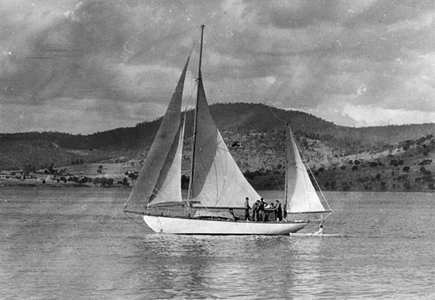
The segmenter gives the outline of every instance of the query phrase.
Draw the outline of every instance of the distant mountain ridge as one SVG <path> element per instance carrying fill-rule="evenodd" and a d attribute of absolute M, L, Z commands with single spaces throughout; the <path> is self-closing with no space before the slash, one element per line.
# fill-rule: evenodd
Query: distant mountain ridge
<path fill-rule="evenodd" d="M 219 103 L 210 106 L 211 113 L 218 128 L 222 131 L 242 132 L 280 130 L 283 126 L 283 121 L 288 122 L 294 132 L 325 135 L 330 134 L 341 137 L 378 141 L 383 141 L 387 143 L 397 143 L 414 137 L 419 134 L 424 135 L 434 133 L 435 123 L 363 127 L 359 128 L 340 126 L 304 112 L 279 109 L 262 104 L 246 103 L 235 103 L 223 104 Z M 58 143 L 62 147 L 81 149 L 92 148 L 130 148 L 154 138 L 162 117 L 153 121 L 140 123 L 133 127 L 126 127 L 85 135 L 54 132 L 42 132 L 14 133 L 8 134 L 0 133 L 0 140 L 44 140 Z M 193 119 L 193 111 L 187 111 L 187 128 L 191 128 L 190 124 Z"/>
<path fill-rule="evenodd" d="M 351 154 L 359 151 L 379 148 L 435 133 L 435 123 L 426 124 L 398 125 L 355 128 L 340 126 L 303 112 L 297 111 L 288 111 L 261 104 L 241 103 L 215 104 L 210 106 L 210 110 L 217 126 L 226 140 L 230 143 L 237 140 L 243 134 L 256 132 L 264 134 L 264 139 L 283 130 L 283 122 L 288 122 L 297 136 L 316 139 L 328 144 L 330 148 L 339 153 Z M 37 168 L 48 164 L 63 165 L 76 161 L 93 162 L 118 157 L 124 157 L 128 159 L 140 156 L 143 151 L 149 148 L 162 118 L 149 122 L 138 123 L 135 127 L 121 128 L 85 135 L 76 135 L 54 132 L 37 132 L 6 134 L 0 134 L 0 169 L 20 168 L 25 165 L 32 164 Z M 192 128 L 193 118 L 193 111 L 187 111 L 187 128 Z M 192 131 L 187 129 L 186 136 L 192 136 Z M 84 150 L 84 152 L 75 152 L 75 150 Z"/>

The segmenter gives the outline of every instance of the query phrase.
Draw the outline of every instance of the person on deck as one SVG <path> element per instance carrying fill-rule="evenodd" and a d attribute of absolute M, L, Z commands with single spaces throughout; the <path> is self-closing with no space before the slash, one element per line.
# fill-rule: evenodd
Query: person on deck
<path fill-rule="evenodd" d="M 278 201 L 280 200 L 276 200 L 275 206 L 274 207 L 275 217 L 275 221 L 282 221 L 282 207 L 280 202 Z"/>
<path fill-rule="evenodd" d="M 250 220 L 249 213 L 250 208 L 249 203 L 249 199 L 247 196 L 245 199 L 244 209 L 245 207 L 245 220 L 248 221 Z"/>
<path fill-rule="evenodd" d="M 318 230 L 312 234 L 319 235 L 323 234 L 323 223 L 320 223 Z"/>
<path fill-rule="evenodd" d="M 264 222 L 266 221 L 265 210 L 265 203 L 262 197 L 260 200 L 260 202 L 258 207 L 259 215 L 259 219 L 258 221 Z"/>
<path fill-rule="evenodd" d="M 274 216 L 271 215 L 273 215 L 274 207 L 274 203 L 269 203 L 265 202 L 265 220 L 264 218 L 263 222 L 274 221 Z"/>
<path fill-rule="evenodd" d="M 258 200 L 253 204 L 252 211 L 252 221 L 253 221 L 257 222 L 258 220 L 258 212 L 259 200 Z"/>

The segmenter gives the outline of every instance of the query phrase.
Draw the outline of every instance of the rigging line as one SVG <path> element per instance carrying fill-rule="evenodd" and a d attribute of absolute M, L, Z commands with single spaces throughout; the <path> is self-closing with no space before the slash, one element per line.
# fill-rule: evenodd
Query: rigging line
<path fill-rule="evenodd" d="M 219 45 L 219 41 L 217 41 L 214 37 L 210 35 L 210 41 L 211 47 L 216 55 L 220 60 L 221 61 L 225 61 L 223 58 L 222 52 L 224 53 L 235 66 L 239 67 L 239 65 L 228 53 L 225 49 L 221 47 L 215 46 L 216 44 Z M 235 78 L 228 71 L 228 70 L 224 63 L 222 67 L 221 68 L 223 71 L 225 75 L 223 78 L 226 82 L 228 82 L 232 90 L 233 94 L 233 95 L 236 99 L 239 98 L 239 101 L 243 101 L 236 91 L 238 91 L 238 90 L 234 84 L 234 80 L 228 80 L 228 78 Z M 236 78 L 237 81 L 242 84 L 241 80 L 238 78 Z"/>
<path fill-rule="evenodd" d="M 153 186 L 153 192 L 151 196 L 151 197 L 154 196 L 154 198 L 158 196 L 161 197 L 166 200 L 171 200 L 171 197 L 167 194 L 163 193 L 161 189 L 160 189 L 155 186 Z M 185 120 L 186 120 L 185 116 L 183 116 L 181 121 L 180 124 L 178 131 L 180 131 L 178 135 L 183 135 L 182 129 L 183 131 L 185 128 Z M 180 140 L 180 136 L 178 138 L 178 140 Z M 180 142 L 183 143 L 183 141 Z M 180 178 L 181 180 L 181 177 Z M 181 185 L 181 182 L 180 183 Z"/>
<path fill-rule="evenodd" d="M 190 51 L 189 55 L 191 55 L 197 46 L 197 39 L 195 39 L 192 45 L 192 47 Z"/>
<path fill-rule="evenodd" d="M 220 180 L 219 181 L 216 185 L 216 190 L 217 200 L 218 200 L 216 204 L 220 203 L 223 199 L 223 194 L 225 190 L 226 181 L 224 177 L 222 181 L 222 186 L 223 186 L 220 192 L 218 188 L 221 182 L 219 177 L 217 176 L 218 172 L 218 168 L 216 162 L 214 162 L 211 167 L 213 170 L 214 171 L 216 180 Z M 201 208 L 207 211 L 211 211 L 210 210 L 208 207 L 201 204 Z M 228 166 L 228 163 L 225 161 L 223 164 L 225 168 L 225 170 L 227 170 Z M 211 159 L 213 159 L 213 155 L 211 153 L 208 157 Z M 218 146 L 218 150 L 219 149 L 223 150 L 224 149 Z M 221 138 L 221 142 L 224 143 L 222 136 Z M 225 173 L 226 174 L 228 172 L 225 172 Z"/>
<path fill-rule="evenodd" d="M 211 47 L 214 51 L 214 52 L 218 57 L 222 57 L 223 56 L 219 53 L 221 52 L 215 49 L 219 49 L 219 48 L 215 46 L 214 39 L 215 41 L 214 37 L 207 32 L 206 34 L 210 37 L 210 43 Z M 222 68 L 226 76 L 223 77 L 225 78 L 230 78 L 230 76 L 226 68 Z M 231 80 L 230 83 L 232 87 L 234 91 L 235 89 L 234 83 L 233 85 Z M 221 148 L 219 145 L 218 147 L 219 149 L 223 150 L 225 149 Z M 222 141 L 225 145 L 225 143 L 222 137 Z M 230 152 L 227 148 L 225 151 Z M 207 100 L 209 100 L 208 98 Z M 213 102 L 215 102 L 214 100 Z"/>
<path fill-rule="evenodd" d="M 220 191 L 218 199 L 219 199 L 218 203 L 222 202 L 224 193 L 225 189 L 226 191 L 226 186 L 228 181 L 226 177 L 228 176 L 224 176 L 223 180 L 222 181 L 222 190 Z M 228 160 L 229 160 L 228 156 L 224 156 L 225 159 L 222 163 L 224 167 L 224 175 L 228 174 L 228 169 L 229 165 Z M 222 137 L 221 134 L 219 134 L 221 142 L 225 144 L 225 142 Z M 217 164 L 215 163 L 214 165 L 217 173 Z M 218 148 L 219 149 L 220 149 L 219 145 Z M 227 151 L 229 152 L 228 148 Z M 217 179 L 217 176 L 216 177 Z M 231 202 L 232 204 L 232 201 Z"/>
<path fill-rule="evenodd" d="M 222 143 L 225 145 L 223 146 L 218 145 L 217 148 L 217 149 L 221 150 L 225 152 L 231 153 L 231 150 L 230 152 L 229 147 L 224 147 L 227 146 L 224 140 L 223 139 L 222 137 Z M 220 142 L 219 144 L 221 144 Z"/>
<path fill-rule="evenodd" d="M 192 191 L 193 193 L 194 183 L 195 173 L 196 167 L 195 169 L 197 147 L 198 142 L 197 140 L 198 136 L 197 132 L 198 128 L 198 114 L 199 104 L 201 93 L 203 88 L 202 83 L 202 69 L 201 71 L 203 52 L 203 42 L 204 30 L 205 26 L 201 24 L 199 49 L 198 72 L 198 87 L 196 93 L 196 97 L 194 113 L 193 124 L 193 131 L 192 146 L 191 157 L 190 174 L 191 180 L 189 181 L 188 194 L 188 198 L 191 199 L 193 198 Z M 199 89 L 199 83 L 201 83 L 202 90 Z"/>
<path fill-rule="evenodd" d="M 186 108 L 186 113 L 188 109 L 189 108 L 193 108 L 194 110 L 196 101 L 194 94 L 196 95 L 196 94 L 198 87 L 198 77 L 197 72 L 198 74 L 199 52 L 199 46 L 200 35 L 199 33 L 199 37 L 195 39 L 195 40 L 192 47 L 191 54 L 193 53 L 193 57 L 191 61 L 193 61 L 190 68 L 190 78 L 189 82 L 190 90 L 190 95 L 188 98 L 188 102 Z"/>
<path fill-rule="evenodd" d="M 278 180 L 276 176 L 273 176 L 273 178 L 277 185 L 281 190 L 284 190 L 285 188 L 285 186 L 284 188 Z M 281 172 L 280 174 L 282 174 Z"/>
<path fill-rule="evenodd" d="M 185 113 L 185 118 L 187 121 L 187 113 L 190 108 L 190 107 L 195 100 L 194 97 L 195 90 L 197 89 L 198 83 L 199 82 L 195 81 L 194 87 L 195 88 L 191 89 L 191 93 L 189 98 L 188 100 L 188 104 L 185 108 L 184 115 Z M 184 136 L 184 140 L 189 139 L 187 138 L 192 138 L 194 134 L 193 130 L 191 136 Z M 187 132 L 185 127 L 185 133 Z"/>
<path fill-rule="evenodd" d="M 241 85 L 246 85 L 246 86 L 251 88 L 259 97 L 267 103 L 269 102 L 267 98 L 264 96 L 264 92 L 260 92 L 260 91 L 258 87 L 253 81 L 248 78 L 246 78 L 242 81 L 238 75 L 238 77 L 230 76 L 228 72 L 227 73 L 227 68 L 224 67 L 222 68 L 227 76 L 227 78 L 235 78 L 236 81 Z M 240 68 L 240 65 L 233 57 L 229 52 L 224 49 L 226 48 L 219 47 L 215 47 L 215 49 L 219 49 L 221 51 L 216 51 L 218 57 L 222 57 L 221 52 L 225 54 L 228 59 L 226 60 L 230 60 L 232 64 Z M 234 83 L 233 85 L 234 80 L 233 79 L 230 83 L 234 91 L 236 90 Z M 212 41 L 215 40 L 212 36 Z M 220 44 L 217 40 L 217 44 L 219 45 Z"/>
<path fill-rule="evenodd" d="M 199 205 L 198 207 L 206 211 L 210 211 L 210 208 L 209 210 L 208 206 L 203 205 L 201 201 L 200 207 Z M 214 162 L 211 167 L 215 172 L 216 175 L 217 173 L 216 163 Z M 213 156 L 211 154 L 207 156 L 209 157 L 209 159 L 213 160 Z M 215 176 L 216 180 L 219 180 L 218 176 Z M 218 184 L 216 184 L 216 189 L 218 186 Z M 192 178 L 189 180 L 193 180 L 193 176 Z M 198 193 L 201 194 L 201 193 L 202 192 Z"/>
<path fill-rule="evenodd" d="M 145 223 L 140 222 L 137 222 L 133 217 L 129 216 L 127 212 L 123 211 L 125 215 L 128 219 L 134 223 L 135 223 L 140 226 L 145 228 L 149 228 L 143 224 Z"/>
<path fill-rule="evenodd" d="M 272 107 L 270 106 L 269 105 L 269 110 L 274 117 L 278 120 L 286 124 L 289 123 L 289 122 L 283 119 L 282 119 L 274 112 Z"/>
<path fill-rule="evenodd" d="M 196 82 L 195 84 L 192 80 L 188 80 L 188 85 L 189 93 L 186 97 L 187 102 L 185 105 L 185 112 L 187 115 L 187 111 L 193 107 L 194 100 L 194 96 L 193 95 L 195 91 L 196 87 Z"/>
<path fill-rule="evenodd" d="M 199 42 L 198 42 L 200 38 L 196 38 L 192 44 L 192 46 L 189 56 L 190 54 L 191 57 L 193 52 L 193 56 L 191 61 L 193 61 L 193 62 L 189 68 L 190 72 L 190 79 L 188 80 L 190 89 L 190 95 L 188 98 L 187 108 L 188 108 L 195 105 L 191 105 L 195 100 L 193 95 L 197 88 L 197 78 L 196 74 L 197 70 L 198 59 L 197 59 L 199 51 L 198 49 L 199 45 Z"/>
<path fill-rule="evenodd" d="M 162 197 L 162 199 L 168 200 L 172 199 L 166 194 L 161 192 L 161 190 L 157 188 L 154 185 L 153 190 L 152 196 L 154 196 L 153 200 L 158 195 Z"/>

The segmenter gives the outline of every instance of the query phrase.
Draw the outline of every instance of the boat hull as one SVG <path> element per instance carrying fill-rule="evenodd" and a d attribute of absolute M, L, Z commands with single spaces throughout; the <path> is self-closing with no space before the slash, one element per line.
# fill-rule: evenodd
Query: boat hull
<path fill-rule="evenodd" d="M 170 234 L 195 235 L 288 235 L 304 228 L 309 222 L 297 222 L 267 223 L 256 222 L 234 221 L 210 220 L 169 217 L 148 215 L 144 215 L 143 218 L 145 222 L 154 232 Z"/>

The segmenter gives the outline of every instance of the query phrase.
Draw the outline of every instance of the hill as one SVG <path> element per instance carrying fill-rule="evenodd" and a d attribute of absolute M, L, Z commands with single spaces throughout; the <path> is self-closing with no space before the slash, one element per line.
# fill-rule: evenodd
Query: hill
<path fill-rule="evenodd" d="M 283 122 L 288 122 L 292 128 L 315 176 L 323 188 L 334 190 L 390 190 L 396 185 L 403 189 L 419 190 L 430 189 L 432 177 L 428 172 L 434 172 L 431 161 L 434 155 L 434 140 L 435 124 L 429 124 L 356 128 L 339 126 L 303 112 L 282 110 L 260 104 L 237 103 L 233 104 L 217 104 L 210 106 L 211 113 L 227 144 L 240 167 L 257 188 L 282 188 L 284 155 Z M 152 142 L 161 120 L 161 118 L 154 121 L 141 123 L 132 128 L 122 128 L 86 135 L 75 135 L 53 132 L 36 132 L 9 134 L 0 134 L 0 170 L 21 169 L 25 172 L 53 169 L 64 169 L 73 173 L 86 173 L 90 176 L 98 176 L 98 165 L 110 163 L 123 165 L 122 170 L 137 170 Z M 185 144 L 184 173 L 188 173 L 190 146 L 188 140 Z M 192 128 L 193 118 L 193 111 L 187 111 L 187 128 Z M 186 136 L 192 136 L 192 132 L 188 130 Z M 407 166 L 410 170 L 402 171 Z"/>

